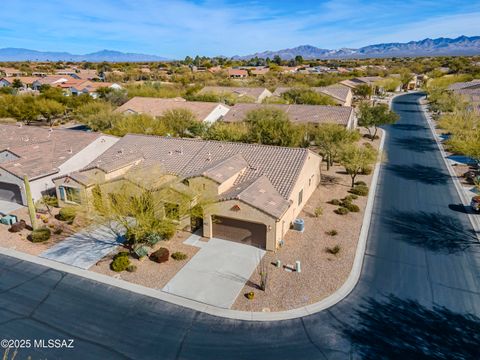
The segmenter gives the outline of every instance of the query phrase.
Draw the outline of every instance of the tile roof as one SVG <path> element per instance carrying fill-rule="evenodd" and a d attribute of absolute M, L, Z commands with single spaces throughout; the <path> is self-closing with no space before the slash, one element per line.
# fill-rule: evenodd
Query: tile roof
<path fill-rule="evenodd" d="M 155 117 L 163 115 L 164 112 L 175 109 L 188 109 L 196 116 L 199 121 L 202 121 L 220 104 L 211 102 L 207 102 L 187 101 L 183 99 L 168 99 L 160 98 L 138 97 L 134 97 L 114 111 L 122 113 L 127 112 L 131 112 L 148 114 Z M 228 107 L 227 106 L 222 104 L 222 106 Z"/>
<path fill-rule="evenodd" d="M 447 89 L 450 90 L 457 91 L 455 90 L 467 89 L 471 89 L 480 88 L 480 79 L 476 79 L 468 82 L 459 82 L 451 84 Z"/>
<path fill-rule="evenodd" d="M 199 94 L 211 93 L 218 94 L 232 94 L 236 95 L 240 97 L 244 96 L 253 98 L 253 99 L 257 100 L 262 94 L 267 89 L 262 87 L 238 87 L 210 86 L 206 86 L 201 90 L 200 89 Z"/>
<path fill-rule="evenodd" d="M 339 101 L 346 102 L 351 89 L 347 86 L 340 84 L 335 84 L 323 87 L 319 87 L 305 88 L 303 89 L 309 89 L 314 91 L 320 93 L 327 95 Z M 281 96 L 282 94 L 296 88 L 292 87 L 279 87 L 274 91 L 273 95 L 277 96 Z"/>
<path fill-rule="evenodd" d="M 48 129 L 31 126 L 0 125 L 0 151 L 8 150 L 21 158 L 1 163 L 0 167 L 21 178 L 26 175 L 31 179 L 58 172 L 58 167 L 102 135 L 98 133 L 83 132 L 65 129 L 56 129 L 52 131 Z"/>
<path fill-rule="evenodd" d="M 248 112 L 254 110 L 264 108 L 276 108 L 285 111 L 291 121 L 295 123 L 314 123 L 318 124 L 323 123 L 334 123 L 347 126 L 354 111 L 352 107 L 344 106 L 303 105 L 299 105 L 271 104 L 267 105 L 261 104 L 235 104 L 224 117 L 221 121 L 228 122 L 240 122 L 244 120 Z"/>
<path fill-rule="evenodd" d="M 228 69 L 228 72 L 229 76 L 248 76 L 248 74 L 247 70 L 235 69 Z"/>
<path fill-rule="evenodd" d="M 5 80 L 9 82 L 11 84 L 16 80 L 14 79 L 18 79 L 25 85 L 30 85 L 39 78 L 33 77 L 27 77 L 21 76 L 19 77 L 4 77 L 0 79 L 1 80 Z"/>
<path fill-rule="evenodd" d="M 220 195 L 220 200 L 224 200 L 237 197 L 274 216 L 284 209 L 306 159 L 310 155 L 316 155 L 307 149 L 270 146 L 254 144 L 235 143 L 189 139 L 129 134 L 121 139 L 86 168 L 105 163 L 111 164 L 123 161 L 122 156 L 140 157 L 153 166 L 160 166 L 165 173 L 174 174 L 184 178 L 196 175 L 203 175 L 221 181 L 230 177 L 236 172 L 240 172 L 232 188 L 225 193 Z M 258 180 L 262 175 L 264 179 Z"/>

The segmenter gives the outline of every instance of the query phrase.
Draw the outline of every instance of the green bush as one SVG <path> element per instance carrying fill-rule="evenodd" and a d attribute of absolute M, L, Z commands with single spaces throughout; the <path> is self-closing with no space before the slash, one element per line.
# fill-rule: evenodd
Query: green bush
<path fill-rule="evenodd" d="M 151 260 L 158 263 L 162 263 L 168 261 L 169 257 L 169 250 L 165 248 L 159 248 L 157 251 L 153 252 L 150 256 L 150 260 Z"/>
<path fill-rule="evenodd" d="M 327 235 L 331 236 L 335 236 L 339 233 L 334 229 L 331 230 L 326 232 Z"/>
<path fill-rule="evenodd" d="M 316 208 L 314 212 L 316 218 L 317 217 L 318 217 L 322 215 L 323 213 L 323 208 L 319 206 L 319 207 Z"/>
<path fill-rule="evenodd" d="M 135 272 L 137 270 L 137 266 L 132 264 L 130 265 L 126 268 L 126 271 L 131 272 Z"/>
<path fill-rule="evenodd" d="M 362 168 L 361 174 L 366 175 L 370 175 L 372 172 L 373 171 L 371 167 L 367 167 L 363 169 Z"/>
<path fill-rule="evenodd" d="M 359 212 L 360 210 L 360 209 L 356 204 L 350 203 L 345 203 L 343 206 L 351 212 Z"/>
<path fill-rule="evenodd" d="M 353 194 L 349 194 L 351 195 L 347 195 L 343 200 L 351 202 L 354 200 L 358 199 L 358 196 Z"/>
<path fill-rule="evenodd" d="M 338 209 L 334 210 L 335 213 L 339 215 L 345 215 L 349 213 L 349 210 L 345 207 L 339 207 Z"/>
<path fill-rule="evenodd" d="M 341 249 L 339 245 L 335 245 L 334 247 L 330 248 L 326 248 L 326 252 L 331 254 L 336 255 L 340 252 Z"/>
<path fill-rule="evenodd" d="M 129 252 L 126 251 L 122 251 L 114 255 L 113 260 L 114 260 L 120 257 L 127 257 L 129 256 Z"/>
<path fill-rule="evenodd" d="M 188 255 L 182 252 L 173 252 L 171 256 L 174 260 L 178 260 L 179 261 L 184 260 L 188 258 Z"/>
<path fill-rule="evenodd" d="M 341 201 L 337 199 L 333 199 L 328 202 L 328 203 L 333 205 L 338 206 L 341 204 Z"/>
<path fill-rule="evenodd" d="M 367 186 L 367 184 L 363 181 L 358 181 L 354 183 L 356 184 L 354 185 L 358 185 Z"/>
<path fill-rule="evenodd" d="M 125 270 L 131 265 L 128 256 L 115 256 L 110 266 L 111 270 L 112 270 L 116 272 L 121 272 Z"/>
<path fill-rule="evenodd" d="M 51 232 L 49 228 L 47 228 L 43 227 L 45 228 L 40 228 L 32 231 L 31 236 L 30 235 L 32 243 L 36 243 L 43 242 L 49 240 L 51 236 Z"/>
<path fill-rule="evenodd" d="M 158 235 L 161 236 L 162 239 L 169 240 L 174 236 L 176 231 L 176 227 L 175 224 L 171 223 L 167 224 L 169 225 L 165 225 L 165 227 L 158 232 Z"/>
<path fill-rule="evenodd" d="M 58 200 L 56 196 L 46 195 L 44 195 L 42 199 L 45 205 L 46 204 L 48 206 L 58 207 Z"/>
<path fill-rule="evenodd" d="M 162 235 L 158 233 L 149 233 L 151 234 L 147 234 L 144 238 L 144 240 L 148 245 L 152 246 L 154 245 L 163 239 Z"/>
<path fill-rule="evenodd" d="M 358 186 L 354 186 L 354 188 L 350 189 L 349 192 L 353 194 L 361 196 L 365 196 L 368 195 L 369 190 L 367 186 L 361 185 L 356 185 Z"/>
<path fill-rule="evenodd" d="M 58 219 L 62 221 L 71 222 L 73 222 L 76 216 L 76 208 L 72 207 L 65 207 L 59 210 Z"/>

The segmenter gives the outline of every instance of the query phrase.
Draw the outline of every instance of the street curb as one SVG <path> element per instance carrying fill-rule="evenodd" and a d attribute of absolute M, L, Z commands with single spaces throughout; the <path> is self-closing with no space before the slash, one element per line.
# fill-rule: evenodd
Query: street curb
<path fill-rule="evenodd" d="M 354 289 L 360 278 L 371 220 L 381 165 L 381 157 L 385 141 L 386 134 L 383 129 L 379 149 L 379 156 L 373 174 L 363 220 L 352 269 L 345 283 L 334 293 L 319 302 L 295 309 L 277 312 L 252 312 L 222 309 L 170 294 L 161 291 L 108 276 L 35 256 L 10 249 L 0 247 L 0 254 L 14 258 L 54 269 L 63 272 L 136 293 L 215 316 L 238 320 L 261 321 L 274 321 L 294 319 L 314 314 L 330 307 L 341 301 Z"/>
<path fill-rule="evenodd" d="M 462 203 L 466 207 L 467 214 L 471 224 L 477 235 L 477 240 L 478 238 L 480 242 L 480 220 L 478 216 L 473 216 L 475 215 L 470 209 L 470 200 L 465 193 L 461 184 L 451 164 L 447 159 L 447 155 L 444 149 L 443 145 L 435 131 L 435 126 L 426 105 L 420 103 L 420 106 L 429 126 L 433 137 L 440 151 L 442 158 L 453 181 L 456 190 L 459 196 Z"/>

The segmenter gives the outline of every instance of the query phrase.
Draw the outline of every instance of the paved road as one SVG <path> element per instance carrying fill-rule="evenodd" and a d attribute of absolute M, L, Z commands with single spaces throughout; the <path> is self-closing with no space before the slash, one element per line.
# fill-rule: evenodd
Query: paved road
<path fill-rule="evenodd" d="M 92 359 L 355 359 L 361 358 L 416 359 L 422 358 L 480 359 L 480 330 L 479 319 L 468 314 L 480 315 L 480 248 L 442 161 L 417 105 L 419 95 L 409 94 L 395 99 L 394 108 L 401 116 L 400 122 L 388 128 L 387 146 L 388 160 L 382 170 L 364 267 L 360 281 L 352 293 L 343 301 L 326 311 L 300 319 L 270 323 L 225 320 L 169 304 L 9 258 L 0 257 L 0 332 L 4 338 L 44 339 L 49 338 L 75 338 L 75 350 L 23 349 L 20 354 L 37 358 Z"/>

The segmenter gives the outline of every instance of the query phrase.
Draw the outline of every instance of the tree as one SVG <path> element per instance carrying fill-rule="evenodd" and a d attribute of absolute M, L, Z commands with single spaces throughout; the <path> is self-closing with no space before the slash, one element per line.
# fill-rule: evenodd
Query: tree
<path fill-rule="evenodd" d="M 360 138 L 360 134 L 356 131 L 347 130 L 345 127 L 337 124 L 321 124 L 314 132 L 314 140 L 320 151 L 320 153 L 325 159 L 327 163 L 327 172 L 333 164 L 334 160 L 344 145 L 350 144 L 356 141 Z"/>
<path fill-rule="evenodd" d="M 295 58 L 295 63 L 298 65 L 302 65 L 304 61 L 303 57 L 301 55 L 297 55 Z"/>
<path fill-rule="evenodd" d="M 294 104 L 322 105 L 332 105 L 332 106 L 336 105 L 335 101 L 331 97 L 324 94 L 318 93 L 313 90 L 309 89 L 295 88 L 296 89 L 291 89 L 283 93 L 282 96 L 287 102 Z"/>
<path fill-rule="evenodd" d="M 181 108 L 179 109 L 174 109 L 166 111 L 160 118 L 160 120 L 173 135 L 181 137 L 188 137 L 197 136 L 203 133 L 204 129 L 204 124 L 197 120 L 194 114 L 190 110 Z"/>
<path fill-rule="evenodd" d="M 23 84 L 21 80 L 17 78 L 15 79 L 14 79 L 12 83 L 12 87 L 17 90 L 23 87 Z"/>
<path fill-rule="evenodd" d="M 360 98 L 366 99 L 371 97 L 373 91 L 371 86 L 367 84 L 363 84 L 359 85 L 353 89 L 353 93 L 357 96 L 362 97 Z"/>
<path fill-rule="evenodd" d="M 51 127 L 55 119 L 64 114 L 66 109 L 63 105 L 58 102 L 54 100 L 45 99 L 41 99 L 36 101 L 36 105 L 41 116 L 48 122 Z"/>
<path fill-rule="evenodd" d="M 340 164 L 345 167 L 346 172 L 350 175 L 351 179 L 351 186 L 354 187 L 356 177 L 367 169 L 371 167 L 375 162 L 377 157 L 377 151 L 371 147 L 364 146 L 360 146 L 355 144 L 348 144 L 341 149 L 340 156 Z"/>
<path fill-rule="evenodd" d="M 253 110 L 247 113 L 245 120 L 249 128 L 247 137 L 250 143 L 251 142 L 269 145 L 286 146 L 295 146 L 299 141 L 299 134 L 294 125 L 290 121 L 286 113 L 282 110 L 269 107 L 264 108 Z"/>
<path fill-rule="evenodd" d="M 275 55 L 273 59 L 273 63 L 278 64 L 276 65 L 280 65 L 282 64 L 282 60 L 280 56 L 279 55 Z"/>
<path fill-rule="evenodd" d="M 389 124 L 393 124 L 400 118 L 397 114 L 390 110 L 388 105 L 384 104 L 379 104 L 372 106 L 365 102 L 364 102 L 359 106 L 360 112 L 358 123 L 359 125 L 366 128 L 369 133 L 369 138 L 373 141 L 376 137 L 378 126 Z M 372 134 L 372 126 L 374 130 Z"/>

